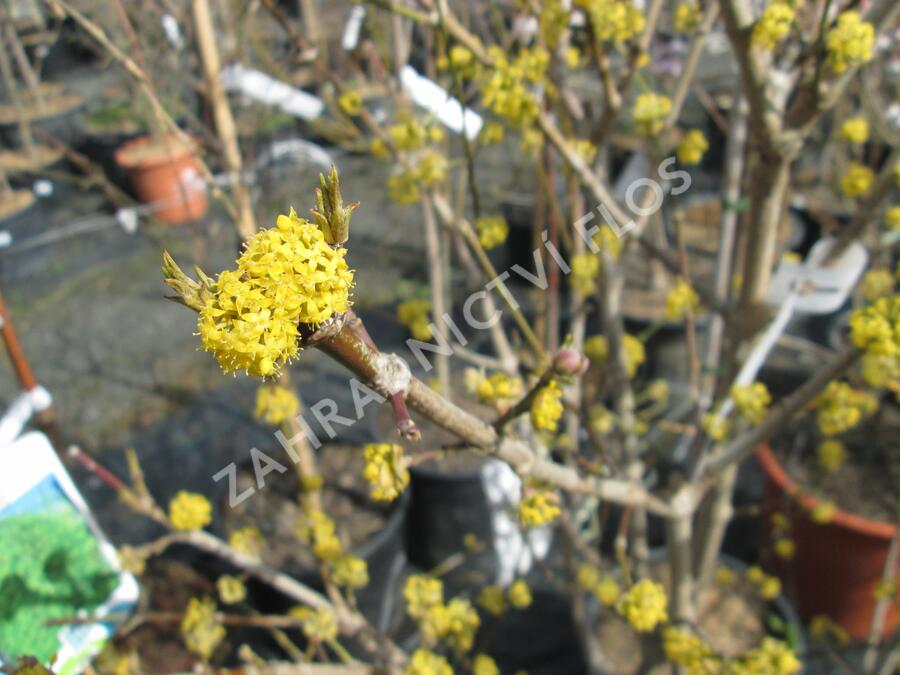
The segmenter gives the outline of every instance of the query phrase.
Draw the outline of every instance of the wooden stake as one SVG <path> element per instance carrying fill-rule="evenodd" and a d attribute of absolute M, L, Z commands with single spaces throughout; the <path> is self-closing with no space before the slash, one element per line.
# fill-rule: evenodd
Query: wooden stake
<path fill-rule="evenodd" d="M 0 70 L 6 91 L 15 109 L 22 142 L 29 157 L 33 155 L 34 149 L 34 143 L 26 113 L 18 91 L 9 57 L 4 46 L 0 43 Z"/>
<path fill-rule="evenodd" d="M 39 79 L 29 61 L 27 55 L 15 29 L 10 20 L 4 23 L 6 38 L 17 64 L 18 68 L 30 91 L 39 111 L 43 113 L 46 108 L 46 102 L 42 92 L 41 92 Z"/>

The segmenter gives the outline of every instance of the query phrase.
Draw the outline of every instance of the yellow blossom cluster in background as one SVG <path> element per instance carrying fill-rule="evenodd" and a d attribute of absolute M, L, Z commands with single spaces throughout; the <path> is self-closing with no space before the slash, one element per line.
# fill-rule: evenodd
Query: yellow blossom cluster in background
<path fill-rule="evenodd" d="M 415 651 L 412 656 L 409 663 L 404 671 L 405 675 L 453 675 L 453 669 L 445 658 L 429 650 L 420 648 Z"/>
<path fill-rule="evenodd" d="M 658 624 L 668 621 L 666 592 L 662 585 L 650 579 L 644 579 L 634 584 L 622 595 L 617 604 L 617 610 L 637 632 L 648 632 L 654 630 Z"/>
<path fill-rule="evenodd" d="M 609 575 L 601 575 L 599 571 L 593 566 L 587 563 L 583 563 L 578 569 L 576 573 L 576 581 L 580 587 L 593 594 L 602 605 L 607 607 L 611 607 L 615 605 L 619 599 L 621 592 L 619 584 Z"/>
<path fill-rule="evenodd" d="M 299 408 L 299 400 L 292 391 L 282 386 L 268 384 L 257 388 L 255 411 L 255 416 L 269 424 L 278 425 L 297 415 Z"/>
<path fill-rule="evenodd" d="M 874 172 L 868 167 L 857 162 L 851 162 L 841 179 L 841 190 L 848 198 L 854 198 L 865 196 L 870 190 L 875 178 Z"/>
<path fill-rule="evenodd" d="M 337 587 L 353 590 L 363 588 L 368 585 L 369 581 L 368 568 L 366 560 L 351 554 L 343 554 L 333 561 L 332 568 L 331 579 Z"/>
<path fill-rule="evenodd" d="M 630 0 L 575 0 L 574 4 L 583 8 L 588 15 L 594 32 L 595 38 L 601 41 L 612 41 L 620 43 L 631 40 L 642 32 L 646 24 L 646 19 L 642 11 Z"/>
<path fill-rule="evenodd" d="M 273 375 L 281 363 L 295 357 L 299 351 L 297 322 L 317 325 L 349 308 L 349 294 L 354 278 L 345 261 L 346 248 L 329 245 L 319 227 L 300 217 L 291 208 L 290 215 L 279 215 L 274 228 L 261 230 L 251 238 L 237 262 L 238 269 L 221 272 L 199 313 L 198 325 L 202 347 L 213 354 L 225 372 L 245 371 L 254 376 Z"/>
<path fill-rule="evenodd" d="M 242 580 L 238 577 L 227 575 L 223 575 L 218 578 L 216 585 L 219 596 L 222 602 L 226 604 L 235 604 L 243 601 L 246 597 L 247 593 L 246 588 Z"/>
<path fill-rule="evenodd" d="M 672 107 L 671 99 L 666 96 L 651 92 L 647 92 L 638 95 L 635 101 L 632 116 L 637 129 L 642 135 L 651 136 L 659 133 L 662 129 L 664 121 L 671 111 Z"/>
<path fill-rule="evenodd" d="M 304 606 L 297 606 L 289 610 L 289 616 L 300 622 L 304 634 L 312 641 L 319 642 L 336 640 L 339 628 L 337 618 L 332 611 L 326 608 L 315 609 Z"/>
<path fill-rule="evenodd" d="M 702 19 L 702 9 L 700 3 L 695 1 L 681 2 L 675 10 L 674 19 L 674 27 L 677 32 L 686 34 L 692 32 L 700 23 Z"/>
<path fill-rule="evenodd" d="M 547 67 L 549 63 L 549 53 L 544 49 L 537 47 L 521 50 L 513 60 L 502 48 L 494 46 L 489 49 L 489 54 L 494 66 L 489 75 L 482 84 L 482 99 L 485 106 L 513 127 L 522 127 L 533 122 L 539 111 L 537 100 L 531 89 L 544 81 Z"/>
<path fill-rule="evenodd" d="M 521 379 L 502 372 L 496 372 L 485 378 L 481 378 L 476 385 L 476 391 L 479 398 L 483 403 L 507 404 L 520 398 L 524 392 L 524 386 Z"/>
<path fill-rule="evenodd" d="M 556 380 L 550 380 L 547 385 L 541 388 L 533 398 L 530 409 L 532 426 L 539 431 L 548 431 L 552 432 L 557 430 L 557 424 L 563 413 L 562 392 Z"/>
<path fill-rule="evenodd" d="M 505 218 L 501 215 L 495 216 L 487 216 L 476 219 L 475 224 L 475 228 L 478 234 L 479 242 L 485 250 L 489 250 L 501 245 L 506 241 L 509 233 L 509 227 Z"/>
<path fill-rule="evenodd" d="M 196 598 L 191 598 L 180 624 L 180 630 L 186 646 L 203 660 L 208 661 L 217 647 L 225 637 L 226 631 L 216 616 L 216 605 L 214 600 L 208 597 Z"/>
<path fill-rule="evenodd" d="M 679 278 L 674 287 L 670 290 L 666 296 L 666 317 L 673 321 L 682 319 L 689 313 L 695 312 L 699 307 L 699 297 L 690 284 L 683 279 Z"/>
<path fill-rule="evenodd" d="M 865 299 L 870 302 L 873 302 L 879 298 L 888 296 L 893 292 L 894 286 L 894 276 L 891 271 L 885 268 L 870 269 L 864 276 L 860 284 L 860 288 Z"/>
<path fill-rule="evenodd" d="M 378 501 L 392 501 L 398 497 L 409 483 L 408 459 L 404 457 L 404 448 L 398 444 L 384 443 L 366 445 L 364 450 L 365 462 L 363 476 L 372 486 L 371 497 Z"/>
<path fill-rule="evenodd" d="M 407 327 L 414 338 L 421 341 L 425 341 L 430 340 L 433 336 L 429 315 L 432 308 L 432 304 L 430 300 L 424 299 L 411 299 L 400 303 L 397 308 L 397 316 L 400 323 Z"/>
<path fill-rule="evenodd" d="M 184 491 L 180 491 L 169 503 L 169 522 L 176 531 L 190 531 L 202 529 L 212 521 L 212 506 L 207 498 L 200 494 Z"/>
<path fill-rule="evenodd" d="M 230 535 L 228 539 L 229 546 L 235 550 L 246 555 L 255 556 L 259 556 L 263 548 L 265 541 L 261 532 L 258 528 L 251 526 L 247 526 L 234 531 Z"/>
<path fill-rule="evenodd" d="M 730 421 L 718 412 L 705 413 L 701 421 L 701 425 L 704 431 L 711 440 L 719 442 L 725 439 L 729 432 L 731 425 Z"/>
<path fill-rule="evenodd" d="M 328 515 L 319 510 L 314 510 L 299 517 L 295 526 L 295 532 L 299 540 L 312 547 L 314 555 L 322 561 L 333 561 L 343 554 L 343 547 L 337 536 L 334 522 Z"/>
<path fill-rule="evenodd" d="M 644 345 L 637 337 L 625 333 L 622 337 L 622 344 L 624 352 L 626 371 L 629 377 L 634 377 L 640 365 L 644 363 L 646 356 Z M 604 364 L 609 357 L 609 350 L 607 338 L 601 335 L 595 335 L 586 340 L 584 346 L 584 353 L 594 364 Z"/>
<path fill-rule="evenodd" d="M 356 116 L 362 111 L 363 101 L 361 95 L 356 90 L 345 90 L 338 98 L 338 104 L 340 109 L 349 116 Z"/>
<path fill-rule="evenodd" d="M 771 396 L 764 384 L 759 382 L 755 382 L 747 385 L 734 385 L 730 392 L 736 408 L 746 420 L 753 424 L 759 424 L 765 417 L 768 411 L 768 407 L 771 402 Z"/>
<path fill-rule="evenodd" d="M 420 621 L 420 627 L 424 638 L 430 645 L 442 640 L 455 651 L 460 654 L 467 652 L 473 647 L 474 638 L 480 624 L 480 619 L 477 612 L 466 599 L 454 598 L 445 604 L 441 603 L 430 606 Z"/>
<path fill-rule="evenodd" d="M 848 142 L 858 144 L 865 143 L 869 137 L 869 126 L 865 117 L 861 116 L 857 116 L 846 119 L 843 123 L 840 130 L 840 135 L 842 139 Z"/>
<path fill-rule="evenodd" d="M 825 471 L 829 473 L 836 473 L 843 465 L 846 458 L 846 449 L 843 443 L 834 439 L 829 439 L 820 443 L 817 450 L 818 465 Z"/>
<path fill-rule="evenodd" d="M 754 585 L 762 598 L 769 600 L 773 599 L 781 594 L 781 581 L 776 577 L 768 575 L 758 566 L 750 566 L 745 573 L 745 578 Z"/>
<path fill-rule="evenodd" d="M 860 364 L 860 374 L 867 385 L 875 389 L 881 389 L 890 391 L 894 393 L 900 393 L 900 357 L 871 353 L 867 353 L 862 356 Z"/>
<path fill-rule="evenodd" d="M 873 55 L 875 40 L 875 32 L 872 24 L 862 19 L 856 10 L 848 10 L 839 15 L 835 26 L 827 32 L 825 41 L 830 66 L 833 71 L 839 74 L 844 72 L 850 67 L 854 67 L 870 61 Z"/>
<path fill-rule="evenodd" d="M 766 50 L 772 50 L 789 34 L 795 18 L 794 10 L 790 3 L 783 0 L 775 0 L 767 6 L 759 20 L 754 25 L 751 37 L 752 44 Z"/>
<path fill-rule="evenodd" d="M 851 336 L 851 341 L 858 347 L 872 353 L 888 356 L 900 356 L 900 296 L 894 295 L 887 298 L 881 298 L 871 305 L 854 311 L 850 318 Z"/>
<path fill-rule="evenodd" d="M 678 147 L 676 155 L 679 162 L 684 165 L 694 165 L 699 164 L 709 147 L 708 141 L 702 131 L 696 129 L 692 129 L 685 134 Z"/>
<path fill-rule="evenodd" d="M 589 252 L 584 252 L 573 255 L 570 261 L 571 272 L 570 281 L 573 289 L 578 296 L 582 297 L 586 297 L 592 294 L 596 291 L 596 281 L 600 271 L 600 259 L 595 255 Z"/>
<path fill-rule="evenodd" d="M 815 400 L 817 424 L 822 434 L 826 436 L 833 436 L 844 432 L 856 426 L 866 417 L 871 416 L 878 408 L 878 399 L 871 393 L 861 389 L 857 389 L 844 382 L 832 381 Z"/>
<path fill-rule="evenodd" d="M 521 499 L 518 508 L 519 522 L 525 527 L 536 527 L 544 525 L 556 519 L 560 513 L 557 496 L 552 491 L 533 491 Z"/>

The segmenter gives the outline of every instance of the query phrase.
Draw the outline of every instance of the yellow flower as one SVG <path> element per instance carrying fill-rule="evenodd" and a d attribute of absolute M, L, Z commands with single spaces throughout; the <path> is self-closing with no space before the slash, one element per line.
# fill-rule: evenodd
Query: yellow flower
<path fill-rule="evenodd" d="M 416 175 L 410 171 L 401 171 L 390 176 L 387 183 L 388 196 L 393 201 L 401 205 L 408 205 L 417 203 L 420 198 L 420 193 Z"/>
<path fill-rule="evenodd" d="M 312 547 L 315 556 L 321 560 L 328 561 L 333 561 L 343 554 L 343 547 L 336 534 L 334 522 L 328 515 L 318 509 L 300 516 L 295 525 L 295 533 L 299 540 Z"/>
<path fill-rule="evenodd" d="M 834 622 L 827 616 L 823 614 L 819 614 L 812 617 L 809 628 L 810 636 L 818 640 L 825 640 L 831 638 L 840 645 L 844 645 L 848 643 L 851 638 L 845 629 Z"/>
<path fill-rule="evenodd" d="M 875 178 L 874 173 L 870 168 L 856 162 L 851 162 L 841 180 L 841 188 L 844 194 L 850 198 L 854 198 L 866 195 L 870 190 Z"/>
<path fill-rule="evenodd" d="M 894 285 L 894 277 L 890 270 L 883 268 L 869 270 L 864 276 L 860 285 L 864 297 L 867 301 L 872 302 L 882 297 L 888 296 L 892 293 Z"/>
<path fill-rule="evenodd" d="M 706 643 L 687 629 L 673 626 L 664 628 L 663 635 L 663 648 L 667 659 L 671 662 L 684 667 L 692 675 L 710 674 L 721 672 L 722 666 L 720 660 Z"/>
<path fill-rule="evenodd" d="M 637 632 L 651 632 L 658 624 L 668 621 L 667 608 L 667 596 L 661 584 L 649 579 L 644 579 L 631 586 L 619 600 L 617 610 Z"/>
<path fill-rule="evenodd" d="M 873 590 L 872 597 L 877 601 L 885 600 L 893 597 L 897 592 L 897 586 L 895 582 L 891 580 L 885 580 L 883 579 L 878 582 Z"/>
<path fill-rule="evenodd" d="M 291 209 L 289 216 L 280 215 L 274 228 L 261 230 L 250 239 L 237 262 L 238 270 L 221 272 L 199 314 L 198 325 L 203 349 L 213 354 L 225 372 L 245 371 L 254 376 L 274 375 L 280 364 L 298 355 L 298 323 L 319 325 L 335 314 L 346 312 L 350 305 L 349 294 L 353 284 L 353 274 L 348 268 L 344 257 L 347 250 L 327 244 L 322 229 L 300 217 Z"/>
<path fill-rule="evenodd" d="M 875 303 L 868 307 L 855 310 L 852 314 L 850 320 L 852 342 L 858 347 L 872 353 L 890 356 L 900 355 L 900 296 L 894 295 L 889 298 L 880 298 Z"/>
<path fill-rule="evenodd" d="M 508 237 L 509 229 L 508 223 L 504 217 L 499 215 L 479 218 L 475 221 L 475 228 L 478 234 L 479 242 L 485 250 L 490 250 L 504 243 Z"/>
<path fill-rule="evenodd" d="M 734 385 L 730 392 L 736 407 L 743 417 L 753 424 L 759 424 L 767 414 L 768 406 L 771 402 L 771 396 L 763 383 L 755 382 L 748 385 Z"/>
<path fill-rule="evenodd" d="M 861 376 L 867 385 L 876 389 L 884 389 L 897 393 L 900 389 L 900 358 L 896 357 L 870 353 L 865 353 L 861 360 Z"/>
<path fill-rule="evenodd" d="M 337 558 L 333 564 L 333 570 L 331 578 L 335 585 L 339 587 L 354 590 L 362 588 L 368 585 L 369 581 L 367 562 L 363 559 L 351 554 L 344 554 Z"/>
<path fill-rule="evenodd" d="M 312 641 L 318 642 L 335 640 L 338 635 L 339 628 L 336 616 L 330 609 L 325 608 L 313 609 L 309 607 L 298 606 L 289 610 L 289 616 L 301 622 L 301 627 L 305 635 Z"/>
<path fill-rule="evenodd" d="M 826 440 L 819 445 L 817 450 L 818 462 L 821 468 L 829 473 L 834 473 L 838 471 L 845 461 L 846 453 L 844 444 L 839 441 L 833 440 Z"/>
<path fill-rule="evenodd" d="M 433 186 L 443 182 L 446 178 L 449 167 L 449 163 L 446 157 L 440 152 L 430 150 L 423 153 L 416 168 L 416 176 L 422 183 L 428 186 Z"/>
<path fill-rule="evenodd" d="M 338 105 L 343 112 L 350 116 L 355 116 L 359 114 L 362 108 L 363 103 L 361 95 L 357 91 L 351 90 L 346 90 L 338 97 Z"/>
<path fill-rule="evenodd" d="M 200 494 L 184 491 L 180 491 L 169 503 L 169 521 L 174 529 L 180 531 L 190 531 L 202 529 L 212 521 L 212 506 L 207 498 Z"/>
<path fill-rule="evenodd" d="M 452 69 L 456 75 L 465 80 L 470 80 L 476 77 L 480 70 L 480 66 L 474 55 L 469 49 L 462 45 L 457 44 L 452 46 L 449 51 L 449 55 L 445 62 L 439 62 L 439 67 L 445 67 L 441 69 Z"/>
<path fill-rule="evenodd" d="M 506 611 L 506 599 L 502 588 L 497 585 L 488 585 L 481 590 L 476 600 L 478 605 L 491 614 L 495 616 L 500 616 Z"/>
<path fill-rule="evenodd" d="M 838 74 L 845 72 L 848 68 L 860 65 L 872 59 L 875 42 L 875 31 L 871 23 L 862 20 L 858 12 L 854 10 L 848 10 L 839 15 L 835 26 L 826 33 L 826 46 L 831 69 Z"/>
<path fill-rule="evenodd" d="M 465 653 L 471 649 L 480 621 L 477 611 L 472 607 L 468 600 L 454 597 L 447 605 L 439 604 L 429 607 L 421 621 L 422 636 L 432 643 L 437 640 L 444 640 L 456 653 Z"/>
<path fill-rule="evenodd" d="M 532 602 L 532 596 L 531 591 L 527 583 L 522 578 L 512 583 L 507 590 L 507 595 L 510 605 L 516 609 L 524 609 L 530 606 Z"/>
<path fill-rule="evenodd" d="M 705 153 L 709 148 L 708 142 L 703 133 L 697 129 L 693 129 L 684 136 L 679 145 L 677 151 L 677 158 L 680 163 L 684 165 L 694 165 L 699 164 Z"/>
<path fill-rule="evenodd" d="M 690 33 L 699 25 L 702 18 L 702 9 L 699 2 L 682 2 L 676 9 L 674 19 L 674 27 L 677 32 L 682 33 Z"/>
<path fill-rule="evenodd" d="M 367 445 L 364 450 L 365 458 L 364 477 L 372 486 L 371 497 L 378 501 L 392 501 L 398 497 L 409 483 L 408 461 L 403 454 L 403 447 L 397 444 L 385 443 Z"/>
<path fill-rule="evenodd" d="M 840 133 L 842 139 L 851 143 L 861 144 L 867 142 L 869 138 L 869 126 L 865 117 L 857 116 L 845 120 L 841 126 Z"/>
<path fill-rule="evenodd" d="M 510 60 L 507 54 L 502 48 L 496 46 L 489 49 L 489 54 L 494 66 L 489 76 L 484 81 L 481 88 L 483 104 L 498 116 L 504 118 L 512 127 L 524 127 L 533 122 L 539 110 L 537 100 L 531 90 L 534 86 L 543 82 L 549 61 L 549 54 L 545 49 L 538 47 L 521 50 L 514 60 Z"/>
<path fill-rule="evenodd" d="M 502 124 L 495 122 L 488 122 L 484 124 L 479 132 L 478 139 L 479 142 L 484 145 L 489 145 L 501 143 L 505 136 L 505 129 Z"/>
<path fill-rule="evenodd" d="M 189 650 L 201 657 L 204 661 L 208 661 L 219 644 L 225 637 L 226 631 L 216 617 L 216 604 L 210 597 L 191 598 L 180 625 L 180 630 L 186 645 Z"/>
<path fill-rule="evenodd" d="M 689 284 L 684 279 L 678 279 L 677 283 L 671 291 L 666 295 L 666 315 L 668 319 L 673 321 L 682 319 L 690 312 L 696 311 L 699 307 L 699 298 L 697 294 Z"/>
<path fill-rule="evenodd" d="M 827 436 L 837 435 L 854 427 L 877 410 L 878 402 L 874 395 L 861 389 L 855 389 L 846 383 L 836 381 L 832 381 L 814 401 L 817 414 L 817 423 L 821 432 Z"/>
<path fill-rule="evenodd" d="M 563 413 L 564 408 L 561 400 L 562 392 L 555 380 L 550 380 L 534 397 L 530 409 L 532 425 L 537 431 L 557 431 L 557 423 Z"/>
<path fill-rule="evenodd" d="M 576 571 L 576 583 L 585 590 L 592 592 L 599 582 L 600 577 L 599 572 L 596 567 L 588 563 L 582 563 Z"/>
<path fill-rule="evenodd" d="M 642 11 L 629 0 L 576 0 L 575 4 L 584 8 L 590 16 L 596 39 L 602 41 L 624 42 L 632 39 L 642 32 L 646 24 L 646 20 Z"/>
<path fill-rule="evenodd" d="M 666 96 L 649 92 L 638 95 L 634 107 L 632 116 L 639 133 L 643 135 L 650 136 L 657 134 L 662 130 L 664 119 L 671 113 L 672 101 Z"/>
<path fill-rule="evenodd" d="M 377 137 L 372 140 L 369 149 L 372 155 L 378 158 L 385 159 L 389 158 L 391 154 L 391 149 L 387 143 L 383 138 Z"/>
<path fill-rule="evenodd" d="M 732 584 L 735 579 L 735 575 L 732 569 L 724 565 L 718 565 L 715 570 L 714 575 L 714 579 L 717 584 L 725 586 Z"/>
<path fill-rule="evenodd" d="M 581 58 L 581 54 L 580 50 L 576 47 L 569 47 L 566 52 L 565 59 L 566 65 L 571 69 L 577 68 L 580 62 Z"/>
<path fill-rule="evenodd" d="M 608 607 L 612 606 L 616 604 L 621 594 L 621 590 L 618 583 L 612 577 L 607 575 L 602 578 L 596 585 L 593 591 L 596 597 L 601 604 Z"/>
<path fill-rule="evenodd" d="M 711 412 L 704 415 L 701 422 L 703 430 L 711 440 L 718 442 L 724 440 L 730 430 L 730 421 L 725 418 L 720 414 L 715 412 Z"/>
<path fill-rule="evenodd" d="M 486 403 L 503 403 L 516 400 L 522 396 L 524 392 L 524 387 L 521 379 L 506 374 L 502 372 L 496 372 L 486 378 L 481 379 L 476 387 L 476 391 L 480 400 Z"/>
<path fill-rule="evenodd" d="M 569 144 L 572 148 L 582 159 L 586 164 L 590 165 L 596 156 L 597 150 L 596 146 L 586 139 L 570 139 Z"/>
<path fill-rule="evenodd" d="M 764 582 L 766 576 L 762 568 L 757 565 L 754 565 L 747 568 L 745 575 L 747 580 L 750 582 L 758 585 Z"/>
<path fill-rule="evenodd" d="M 406 582 L 403 591 L 407 612 L 412 618 L 421 619 L 430 607 L 443 604 L 443 585 L 440 579 L 423 575 L 411 575 Z"/>
<path fill-rule="evenodd" d="M 623 334 L 622 343 L 625 354 L 625 368 L 629 377 L 634 377 L 639 366 L 644 363 L 646 356 L 644 345 L 638 338 L 629 334 Z M 585 355 L 594 363 L 601 364 L 607 360 L 609 355 L 608 343 L 605 337 L 601 335 L 595 335 L 585 341 L 584 350 Z"/>
<path fill-rule="evenodd" d="M 759 591 L 762 598 L 769 600 L 773 599 L 781 594 L 781 583 L 778 578 L 771 576 L 767 576 L 759 586 Z"/>
<path fill-rule="evenodd" d="M 423 148 L 429 142 L 430 138 L 429 131 L 413 116 L 402 112 L 399 116 L 398 123 L 388 128 L 388 135 L 391 139 L 394 145 L 401 151 L 413 151 Z"/>
<path fill-rule="evenodd" d="M 288 389 L 277 385 L 264 385 L 257 389 L 256 399 L 255 416 L 269 424 L 278 425 L 295 416 L 299 409 L 299 401 L 294 393 Z"/>
<path fill-rule="evenodd" d="M 786 538 L 779 538 L 774 544 L 774 550 L 776 555 L 781 558 L 787 560 L 793 558 L 796 552 L 796 546 L 793 540 Z"/>
<path fill-rule="evenodd" d="M 398 304 L 397 313 L 398 320 L 409 329 L 414 338 L 421 341 L 426 341 L 431 339 L 433 335 L 429 319 L 429 314 L 431 311 L 431 301 L 424 299 L 411 299 Z"/>
<path fill-rule="evenodd" d="M 600 261 L 597 256 L 589 252 L 586 252 L 573 255 L 570 261 L 571 271 L 571 284 L 576 294 L 582 297 L 586 297 L 593 293 L 596 289 L 596 280 L 600 270 Z"/>
<path fill-rule="evenodd" d="M 753 28 L 751 39 L 752 44 L 766 50 L 772 50 L 790 32 L 795 16 L 793 8 L 785 1 L 775 0 L 765 9 L 762 15 Z"/>
<path fill-rule="evenodd" d="M 815 506 L 810 513 L 810 518 L 815 522 L 821 524 L 826 524 L 832 521 L 837 511 L 837 507 L 832 502 L 821 500 Z"/>
<path fill-rule="evenodd" d="M 887 209 L 885 216 L 885 222 L 889 229 L 894 230 L 900 230 L 900 205 L 896 206 L 893 206 Z"/>
<path fill-rule="evenodd" d="M 613 260 L 619 259 L 623 246 L 623 240 L 607 225 L 603 225 L 593 238 L 593 242 L 600 247 L 603 254 Z"/>
<path fill-rule="evenodd" d="M 518 507 L 519 522 L 525 527 L 537 527 L 553 521 L 560 513 L 555 493 L 540 490 L 522 498 Z"/>
<path fill-rule="evenodd" d="M 735 675 L 793 675 L 801 670 L 802 664 L 788 645 L 784 642 L 771 637 L 764 637 L 761 646 L 747 653 L 739 663 L 733 664 Z"/>
<path fill-rule="evenodd" d="M 246 555 L 257 556 L 261 553 L 264 543 L 264 537 L 258 528 L 250 526 L 233 531 L 229 537 L 228 542 L 229 546 L 235 550 Z"/>
<path fill-rule="evenodd" d="M 414 652 L 404 672 L 407 675 L 453 675 L 453 670 L 447 660 L 431 651 L 419 648 Z"/>
<path fill-rule="evenodd" d="M 235 604 L 243 601 L 246 597 L 247 592 L 244 583 L 240 578 L 234 576 L 224 575 L 217 580 L 217 588 L 219 596 L 223 603 L 228 604 Z"/>
<path fill-rule="evenodd" d="M 493 658 L 485 654 L 477 654 L 473 662 L 472 675 L 500 675 L 500 671 Z"/>

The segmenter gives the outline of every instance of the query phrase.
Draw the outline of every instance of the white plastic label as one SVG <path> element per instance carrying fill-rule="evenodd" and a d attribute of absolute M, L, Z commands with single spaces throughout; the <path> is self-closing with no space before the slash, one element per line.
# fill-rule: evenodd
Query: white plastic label
<path fill-rule="evenodd" d="M 260 71 L 246 67 L 241 64 L 233 64 L 223 69 L 220 75 L 221 81 L 226 90 L 239 92 L 251 99 L 277 107 L 287 113 L 303 119 L 316 119 L 323 113 L 324 102 L 316 96 L 295 88 Z"/>
<path fill-rule="evenodd" d="M 467 108 L 463 109 L 462 105 L 438 84 L 426 77 L 419 75 L 413 67 L 406 65 L 401 71 L 400 77 L 402 86 L 416 104 L 431 112 L 449 129 L 460 134 L 464 132 L 469 140 L 475 140 L 483 124 L 483 120 L 479 114 Z"/>

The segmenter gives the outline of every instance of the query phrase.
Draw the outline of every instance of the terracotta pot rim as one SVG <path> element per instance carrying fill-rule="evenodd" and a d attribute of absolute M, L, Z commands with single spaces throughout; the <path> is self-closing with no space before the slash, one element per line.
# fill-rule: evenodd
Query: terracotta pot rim
<path fill-rule="evenodd" d="M 795 498 L 805 509 L 812 510 L 823 501 L 809 494 L 796 494 L 799 487 L 797 483 L 790 478 L 777 458 L 768 443 L 763 442 L 756 447 L 756 456 L 763 470 L 767 475 L 780 489 L 789 494 L 795 494 Z M 888 522 L 868 518 L 837 509 L 832 519 L 828 524 L 840 526 L 857 532 L 864 535 L 890 541 L 895 536 L 896 526 Z"/>
<path fill-rule="evenodd" d="M 166 153 L 151 157 L 135 160 L 129 156 L 134 148 L 143 146 L 157 139 L 151 135 L 141 135 L 127 142 L 115 151 L 115 161 L 125 169 L 150 168 L 161 165 L 174 163 L 193 155 L 196 144 L 192 137 L 186 142 L 174 134 L 169 134 L 161 137 L 169 141 Z"/>

